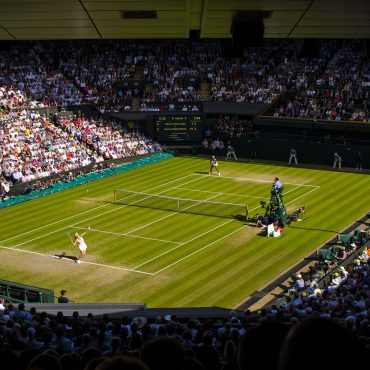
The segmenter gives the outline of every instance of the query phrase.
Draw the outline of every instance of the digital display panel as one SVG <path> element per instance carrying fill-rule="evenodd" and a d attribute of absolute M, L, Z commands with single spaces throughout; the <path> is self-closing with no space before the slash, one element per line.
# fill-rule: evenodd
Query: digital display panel
<path fill-rule="evenodd" d="M 201 114 L 194 114 L 192 115 L 163 115 L 155 117 L 156 129 L 156 137 L 157 141 L 162 142 L 180 141 L 187 142 L 197 142 L 201 141 L 202 135 Z"/>

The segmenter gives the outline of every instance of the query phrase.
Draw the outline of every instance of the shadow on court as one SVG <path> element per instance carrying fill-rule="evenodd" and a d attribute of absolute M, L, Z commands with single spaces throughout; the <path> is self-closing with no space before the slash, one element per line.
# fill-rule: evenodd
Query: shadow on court
<path fill-rule="evenodd" d="M 289 228 L 293 229 L 297 229 L 311 231 L 313 231 L 328 232 L 333 233 L 339 233 L 339 231 L 333 230 L 320 229 L 314 228 L 299 227 L 289 226 Z"/>
<path fill-rule="evenodd" d="M 61 259 L 65 259 L 70 260 L 75 262 L 77 259 L 77 257 L 76 256 L 68 255 L 64 252 L 60 254 L 57 254 L 53 255 L 57 258 Z"/>
<path fill-rule="evenodd" d="M 245 215 L 241 215 L 239 214 L 237 215 L 231 215 L 232 218 L 238 221 L 242 222 L 246 222 L 246 218 Z"/>

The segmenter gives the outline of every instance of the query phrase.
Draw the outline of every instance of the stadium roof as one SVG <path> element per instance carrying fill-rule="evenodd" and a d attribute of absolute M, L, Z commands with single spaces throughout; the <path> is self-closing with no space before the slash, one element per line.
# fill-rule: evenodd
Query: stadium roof
<path fill-rule="evenodd" d="M 131 39 L 154 38 L 188 38 L 190 29 L 198 31 L 201 38 L 231 38 L 230 29 L 233 18 L 239 11 L 248 12 L 243 16 L 252 17 L 259 17 L 263 11 L 265 31 L 264 37 L 295 38 L 370 38 L 370 0 L 167 0 L 0 0 L 0 40 L 27 39 L 98 39 L 127 38 Z"/>

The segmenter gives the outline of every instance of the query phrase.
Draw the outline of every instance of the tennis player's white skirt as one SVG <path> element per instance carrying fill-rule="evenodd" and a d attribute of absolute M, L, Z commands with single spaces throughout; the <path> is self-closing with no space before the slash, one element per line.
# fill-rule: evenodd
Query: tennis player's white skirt
<path fill-rule="evenodd" d="M 79 250 L 82 252 L 85 252 L 87 248 L 87 245 L 86 244 L 82 244 L 79 246 Z"/>

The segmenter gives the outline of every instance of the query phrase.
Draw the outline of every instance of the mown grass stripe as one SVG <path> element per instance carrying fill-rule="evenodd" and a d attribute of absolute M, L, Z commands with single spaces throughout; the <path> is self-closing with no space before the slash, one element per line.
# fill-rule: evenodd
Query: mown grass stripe
<path fill-rule="evenodd" d="M 201 172 L 208 173 L 209 159 L 193 158 L 174 158 L 169 160 L 76 188 L 47 197 L 2 210 L 1 226 L 3 239 L 17 236 L 3 245 L 24 243 L 22 248 L 36 253 L 51 254 L 59 250 L 75 254 L 79 251 L 69 243 L 63 228 L 74 223 L 67 221 L 37 230 L 37 228 L 83 211 L 87 214 L 97 216 L 101 210 L 92 211 L 94 207 L 107 204 L 106 209 L 115 207 L 111 203 L 114 187 L 140 191 L 156 186 L 155 192 L 178 194 L 191 198 L 196 190 L 246 195 L 268 198 L 274 177 L 279 176 L 286 185 L 284 198 L 290 211 L 302 205 L 306 206 L 307 220 L 285 229 L 286 237 L 278 240 L 257 236 L 257 230 L 247 226 L 244 231 L 236 232 L 244 223 L 236 220 L 198 238 L 186 245 L 149 262 L 144 270 L 151 273 L 164 269 L 156 275 L 133 274 L 130 269 L 168 250 L 168 246 L 154 240 L 136 239 L 92 232 L 86 235 L 88 246 L 87 262 L 120 267 L 129 270 L 111 269 L 107 275 L 107 267 L 86 264 L 78 266 L 53 260 L 37 263 L 42 255 L 28 254 L 30 260 L 14 258 L 18 252 L 0 249 L 1 260 L 8 267 L 1 272 L 3 278 L 29 284 L 57 290 L 62 286 L 72 292 L 74 301 L 118 302 L 123 300 L 144 301 L 148 306 L 209 305 L 232 306 L 241 302 L 246 295 L 273 279 L 278 273 L 287 268 L 362 215 L 367 212 L 370 199 L 368 175 L 356 174 L 255 163 L 245 163 L 220 161 L 221 177 L 200 176 Z M 137 231 L 139 236 L 184 242 L 229 220 L 205 216 L 180 213 L 159 221 Z M 76 226 L 78 230 L 88 226 L 108 232 L 124 233 L 165 216 L 167 212 L 148 208 L 127 207 L 90 220 L 80 219 L 81 223 Z M 225 178 L 230 177 L 263 179 L 264 183 L 248 183 Z M 259 207 L 259 200 L 250 198 L 250 208 Z M 201 179 L 183 186 L 182 176 L 186 176 L 188 180 Z M 220 195 L 219 199 L 232 199 L 232 196 Z M 297 188 L 289 183 L 309 185 Z M 321 186 L 317 191 L 307 192 L 315 186 Z M 54 232 L 33 242 L 29 240 Z M 81 266 L 86 272 L 81 280 L 81 270 Z M 179 190 L 171 189 L 178 186 L 186 188 Z M 19 235 L 29 230 L 33 231 L 26 235 Z M 244 199 L 236 195 L 234 199 Z"/>

